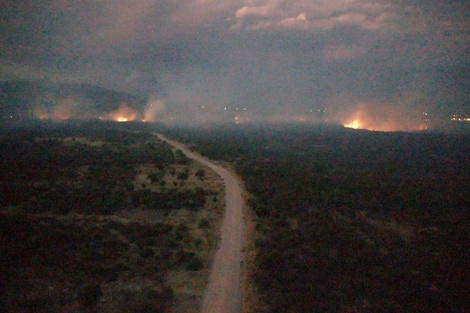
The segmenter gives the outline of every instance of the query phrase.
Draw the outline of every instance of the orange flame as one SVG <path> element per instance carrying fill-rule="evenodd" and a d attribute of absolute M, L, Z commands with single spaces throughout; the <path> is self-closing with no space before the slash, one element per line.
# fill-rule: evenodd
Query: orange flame
<path fill-rule="evenodd" d="M 360 126 L 362 126 L 360 121 L 356 119 L 351 122 L 347 124 L 342 125 L 347 128 L 358 129 L 362 127 Z"/>
<path fill-rule="evenodd" d="M 137 111 L 131 108 L 125 104 L 121 104 L 119 108 L 118 109 L 107 114 L 108 115 L 104 118 L 106 119 L 115 121 L 120 122 L 127 122 L 132 121 L 136 119 L 138 114 Z"/>

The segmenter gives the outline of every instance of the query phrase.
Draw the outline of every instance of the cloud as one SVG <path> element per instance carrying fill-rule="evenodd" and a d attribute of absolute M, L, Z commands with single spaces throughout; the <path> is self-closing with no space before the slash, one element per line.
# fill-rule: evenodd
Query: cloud
<path fill-rule="evenodd" d="M 172 25 L 165 31 L 174 34 L 192 34 L 198 31 L 204 30 L 204 31 L 216 29 L 221 30 L 227 29 L 230 27 L 228 21 L 232 15 L 239 7 L 241 0 L 176 0 L 176 9 L 171 12 L 168 19 Z"/>
<path fill-rule="evenodd" d="M 367 107 L 382 106 L 389 98 L 394 103 L 407 100 L 399 96 L 405 93 L 418 93 L 408 101 L 418 103 L 421 95 L 436 92 L 436 81 L 447 81 L 446 89 L 452 93 L 440 92 L 438 100 L 430 96 L 423 97 L 432 105 L 442 103 L 465 106 L 468 98 L 468 65 L 470 61 L 468 29 L 468 6 L 465 1 L 383 0 L 103 0 L 66 1 L 7 0 L 0 8 L 0 79 L 49 79 L 62 82 L 97 84 L 103 87 L 163 99 L 165 110 L 156 116 L 169 116 L 179 110 L 188 119 L 223 116 L 217 109 L 239 105 L 248 106 L 250 114 L 271 115 L 304 112 L 306 108 L 328 105 L 339 95 L 349 95 L 345 101 L 338 101 L 338 107 L 345 110 L 359 102 L 367 103 Z"/>
<path fill-rule="evenodd" d="M 287 18 L 279 22 L 279 25 L 282 27 L 294 29 L 307 29 L 312 26 L 311 25 L 311 24 L 307 18 L 306 14 L 302 12 L 296 17 L 291 18 Z"/>
<path fill-rule="evenodd" d="M 341 45 L 336 45 L 334 46 L 328 46 L 323 49 L 322 53 L 325 60 L 330 60 L 341 61 L 350 60 L 359 57 L 365 53 L 364 47 L 360 47 L 356 45 L 349 46 Z"/>
<path fill-rule="evenodd" d="M 236 23 L 233 28 L 236 29 L 261 29 L 260 25 L 265 25 L 266 29 L 280 28 L 312 30 L 330 30 L 334 28 L 349 25 L 355 25 L 365 30 L 372 29 L 386 28 L 393 15 L 394 9 L 391 3 L 380 0 L 363 0 L 359 1 L 343 0 L 321 0 L 317 1 L 301 0 L 290 1 L 288 4 L 284 1 L 278 0 L 267 0 L 263 1 L 245 1 L 245 5 L 239 8 L 236 12 L 235 17 Z"/>
<path fill-rule="evenodd" d="M 100 9 L 102 10 L 103 14 L 99 20 L 92 20 L 93 24 L 96 28 L 95 36 L 100 39 L 110 42 L 117 42 L 128 41 L 132 39 L 132 37 L 138 35 L 138 33 L 147 22 L 146 19 L 149 13 L 153 12 L 155 1 L 151 0 L 127 1 L 129 0 L 115 0 L 111 1 L 101 1 Z"/>

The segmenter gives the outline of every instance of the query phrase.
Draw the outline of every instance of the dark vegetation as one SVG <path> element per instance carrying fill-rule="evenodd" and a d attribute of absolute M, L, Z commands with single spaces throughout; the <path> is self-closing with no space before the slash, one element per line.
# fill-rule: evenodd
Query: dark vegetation
<path fill-rule="evenodd" d="M 165 209 L 169 210 L 174 209 L 187 208 L 192 210 L 196 210 L 201 207 L 203 207 L 206 201 L 207 192 L 201 188 L 197 188 L 194 190 L 183 190 L 181 191 L 175 188 L 171 188 L 165 192 L 152 192 L 147 189 L 140 190 L 133 193 L 133 202 L 136 207 L 143 207 L 149 209 Z"/>
<path fill-rule="evenodd" d="M 108 219 L 99 223 L 95 220 L 83 222 L 58 220 L 54 217 L 31 216 L 2 214 L 0 218 L 0 234 L 1 276 L 4 289 L 1 294 L 4 308 L 8 308 L 10 312 L 19 312 L 37 302 L 37 312 L 43 312 L 45 303 L 51 305 L 51 312 L 57 312 L 66 305 L 76 301 L 84 307 L 89 307 L 96 304 L 102 294 L 99 287 L 107 283 L 117 282 L 128 277 L 144 277 L 155 282 L 157 288 L 147 288 L 146 293 L 160 294 L 161 301 L 156 298 L 148 300 L 155 310 L 163 308 L 171 293 L 164 283 L 164 274 L 168 269 L 185 268 L 192 270 L 201 269 L 192 267 L 195 262 L 202 262 L 195 254 L 184 249 L 182 241 L 187 235 L 186 231 L 168 224 L 159 224 L 123 223 Z M 42 289 L 36 290 L 38 281 L 48 282 L 38 286 Z M 152 305 L 156 301 L 160 301 L 157 307 Z M 114 296 L 114 301 L 120 301 L 118 297 Z M 126 287 L 121 292 L 126 293 Z"/>
<path fill-rule="evenodd" d="M 468 285 L 470 201 L 468 190 L 470 183 L 470 137 L 466 135 L 409 133 L 386 133 L 350 130 L 334 126 L 319 126 L 315 127 L 287 125 L 271 127 L 244 126 L 242 127 L 191 129 L 174 129 L 169 131 L 173 137 L 191 144 L 193 149 L 211 158 L 234 162 L 252 196 L 249 202 L 257 216 L 257 253 L 255 279 L 262 294 L 273 312 L 464 312 L 470 310 L 468 302 Z"/>
<path fill-rule="evenodd" d="M 0 190 L 2 194 L 0 201 L 0 207 L 19 206 L 26 208 L 28 212 L 48 212 L 63 213 L 74 212 L 90 214 L 110 214 L 119 210 L 145 207 L 149 209 L 178 209 L 182 207 L 196 209 L 204 205 L 206 194 L 204 190 L 179 190 L 174 188 L 166 191 L 156 192 L 148 189 L 134 190 L 133 182 L 136 172 L 136 166 L 140 164 L 151 164 L 155 166 L 155 172 L 151 175 L 154 180 L 171 164 L 184 162 L 185 165 L 190 161 L 184 158 L 177 152 L 175 157 L 169 146 L 155 138 L 151 133 L 139 132 L 131 132 L 110 127 L 103 128 L 88 128 L 88 123 L 86 127 L 65 125 L 56 129 L 12 130 L 0 138 L 0 146 L 2 150 L 2 158 L 0 162 Z M 188 179 L 189 173 L 183 172 L 179 174 L 178 179 Z"/>
<path fill-rule="evenodd" d="M 99 311 L 101 297 L 109 298 L 110 305 L 118 305 L 120 312 L 164 312 L 172 297 L 172 291 L 164 282 L 165 273 L 173 269 L 200 270 L 204 265 L 199 256 L 188 248 L 192 238 L 186 224 L 174 225 L 150 221 L 146 223 L 122 220 L 113 215 L 120 211 L 159 211 L 166 214 L 170 211 L 184 208 L 194 211 L 199 209 L 213 196 L 203 189 L 163 188 L 137 188 L 134 184 L 139 165 L 150 167 L 153 183 L 164 182 L 164 174 L 176 165 L 176 159 L 169 145 L 159 140 L 142 126 L 130 124 L 125 127 L 111 123 L 71 122 L 4 128 L 0 134 L 0 226 L 0 306 L 7 312 L 77 312 L 74 304 L 87 312 Z M 127 288 L 125 282 L 143 278 L 153 283 L 139 288 Z M 120 287 L 113 291 L 105 290 L 111 282 Z"/>

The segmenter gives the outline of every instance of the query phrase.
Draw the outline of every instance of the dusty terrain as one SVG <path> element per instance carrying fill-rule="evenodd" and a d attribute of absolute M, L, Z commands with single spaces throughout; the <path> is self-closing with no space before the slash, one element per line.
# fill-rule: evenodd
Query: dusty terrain
<path fill-rule="evenodd" d="M 223 168 L 192 152 L 181 144 L 170 140 L 162 136 L 158 136 L 162 139 L 165 140 L 176 148 L 181 150 L 190 158 L 210 168 L 222 177 L 226 188 L 226 209 L 221 228 L 220 235 L 220 245 L 214 259 L 208 285 L 205 294 L 202 307 L 202 313 L 221 312 L 240 312 L 242 300 L 241 297 L 241 283 L 243 260 L 244 233 L 243 210 L 244 203 L 242 198 L 240 185 L 237 180 L 230 172 Z"/>

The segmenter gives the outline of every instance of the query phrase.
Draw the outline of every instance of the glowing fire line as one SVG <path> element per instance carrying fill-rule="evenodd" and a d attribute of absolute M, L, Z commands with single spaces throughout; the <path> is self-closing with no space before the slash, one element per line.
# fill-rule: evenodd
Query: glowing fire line
<path fill-rule="evenodd" d="M 352 122 L 348 124 L 344 124 L 343 126 L 347 128 L 350 128 L 357 129 L 361 128 L 361 124 L 359 120 L 353 120 Z"/>

